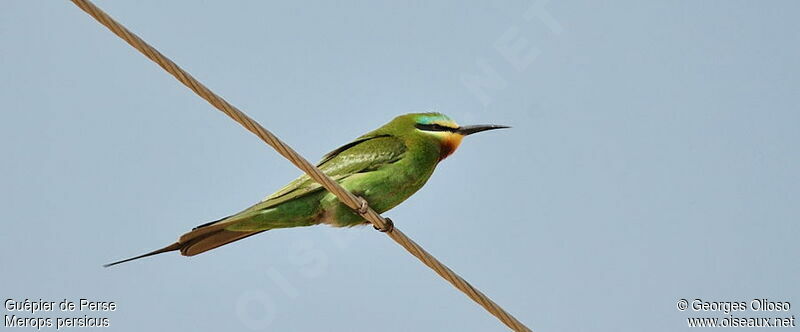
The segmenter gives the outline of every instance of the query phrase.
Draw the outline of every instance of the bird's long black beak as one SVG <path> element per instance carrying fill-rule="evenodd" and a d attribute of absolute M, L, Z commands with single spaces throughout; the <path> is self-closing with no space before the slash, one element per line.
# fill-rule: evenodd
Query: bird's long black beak
<path fill-rule="evenodd" d="M 464 136 L 470 135 L 476 133 L 484 131 L 497 129 L 510 128 L 509 126 L 497 125 L 473 125 L 469 126 L 462 126 L 457 129 L 456 132 Z"/>

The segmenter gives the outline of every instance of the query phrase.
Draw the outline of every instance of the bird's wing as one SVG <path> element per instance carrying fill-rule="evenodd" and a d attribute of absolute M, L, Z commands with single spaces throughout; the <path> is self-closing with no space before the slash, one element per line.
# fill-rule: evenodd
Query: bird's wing
<path fill-rule="evenodd" d="M 406 151 L 406 147 L 402 140 L 396 137 L 387 135 L 362 136 L 355 141 L 333 151 L 325 156 L 318 166 L 324 173 L 336 181 L 340 181 L 352 175 L 374 170 L 399 160 Z M 181 250 L 184 255 L 193 255 L 244 237 L 224 230 L 229 226 L 252 216 L 254 212 L 269 208 L 290 200 L 322 190 L 322 186 L 304 174 L 262 201 L 241 212 L 214 222 L 207 223 L 196 227 L 191 231 L 181 236 L 178 241 Z M 219 234 L 224 236 L 223 240 L 218 241 Z M 192 249 L 186 249 L 192 245 Z"/>
<path fill-rule="evenodd" d="M 291 193 L 299 193 L 298 190 L 303 189 L 319 189 L 321 185 L 309 186 L 311 184 L 316 184 L 308 175 L 304 174 L 299 177 L 288 184 L 262 200 L 262 202 L 273 200 Z M 387 136 L 370 136 L 368 137 L 361 137 L 330 152 L 323 156 L 321 161 L 317 163 L 317 167 L 321 169 L 327 175 L 336 181 L 341 180 L 337 178 L 339 174 L 332 174 L 321 167 L 326 164 L 332 159 L 347 150 L 369 140 Z"/>
<path fill-rule="evenodd" d="M 399 160 L 406 149 L 404 143 L 396 137 L 388 135 L 380 135 L 378 136 L 362 137 L 335 150 L 325 155 L 322 160 L 317 166 L 327 175 L 337 182 L 354 174 L 370 171 Z M 289 200 L 320 190 L 322 186 L 307 175 L 304 174 L 283 188 L 274 193 L 255 206 L 261 209 L 276 205 Z"/>

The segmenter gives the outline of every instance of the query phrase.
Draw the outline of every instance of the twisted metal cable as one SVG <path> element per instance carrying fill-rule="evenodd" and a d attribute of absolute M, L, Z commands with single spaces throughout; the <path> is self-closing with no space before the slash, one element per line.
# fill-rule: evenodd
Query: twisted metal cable
<path fill-rule="evenodd" d="M 367 211 L 360 214 L 378 229 L 387 229 L 388 223 L 383 217 L 368 206 L 364 206 L 362 201 L 330 178 L 270 132 L 238 109 L 213 92 L 176 64 L 112 18 L 88 0 L 70 0 L 76 5 L 165 70 L 213 106 L 227 115 L 275 149 L 280 154 L 338 197 L 340 201 L 356 211 Z M 385 233 L 439 275 L 480 305 L 514 331 L 531 331 L 530 329 L 430 254 L 399 230 L 395 228 Z"/>

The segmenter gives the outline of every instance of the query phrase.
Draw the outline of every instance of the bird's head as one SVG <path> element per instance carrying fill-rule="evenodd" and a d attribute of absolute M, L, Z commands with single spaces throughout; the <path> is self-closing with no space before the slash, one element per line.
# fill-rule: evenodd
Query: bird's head
<path fill-rule="evenodd" d="M 462 139 L 466 136 L 479 132 L 496 129 L 509 128 L 508 126 L 496 125 L 480 125 L 460 126 L 448 116 L 440 113 L 414 113 L 400 116 L 397 120 L 402 119 L 413 133 L 429 136 L 438 141 L 441 147 L 440 160 L 445 158 L 454 152 L 460 144 Z"/>

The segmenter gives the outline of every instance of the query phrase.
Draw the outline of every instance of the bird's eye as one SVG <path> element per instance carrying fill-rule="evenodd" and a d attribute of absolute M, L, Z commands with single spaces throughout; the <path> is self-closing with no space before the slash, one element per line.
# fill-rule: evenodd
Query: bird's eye
<path fill-rule="evenodd" d="M 452 131 L 455 129 L 448 127 L 437 124 L 415 124 L 416 128 L 426 131 Z"/>

